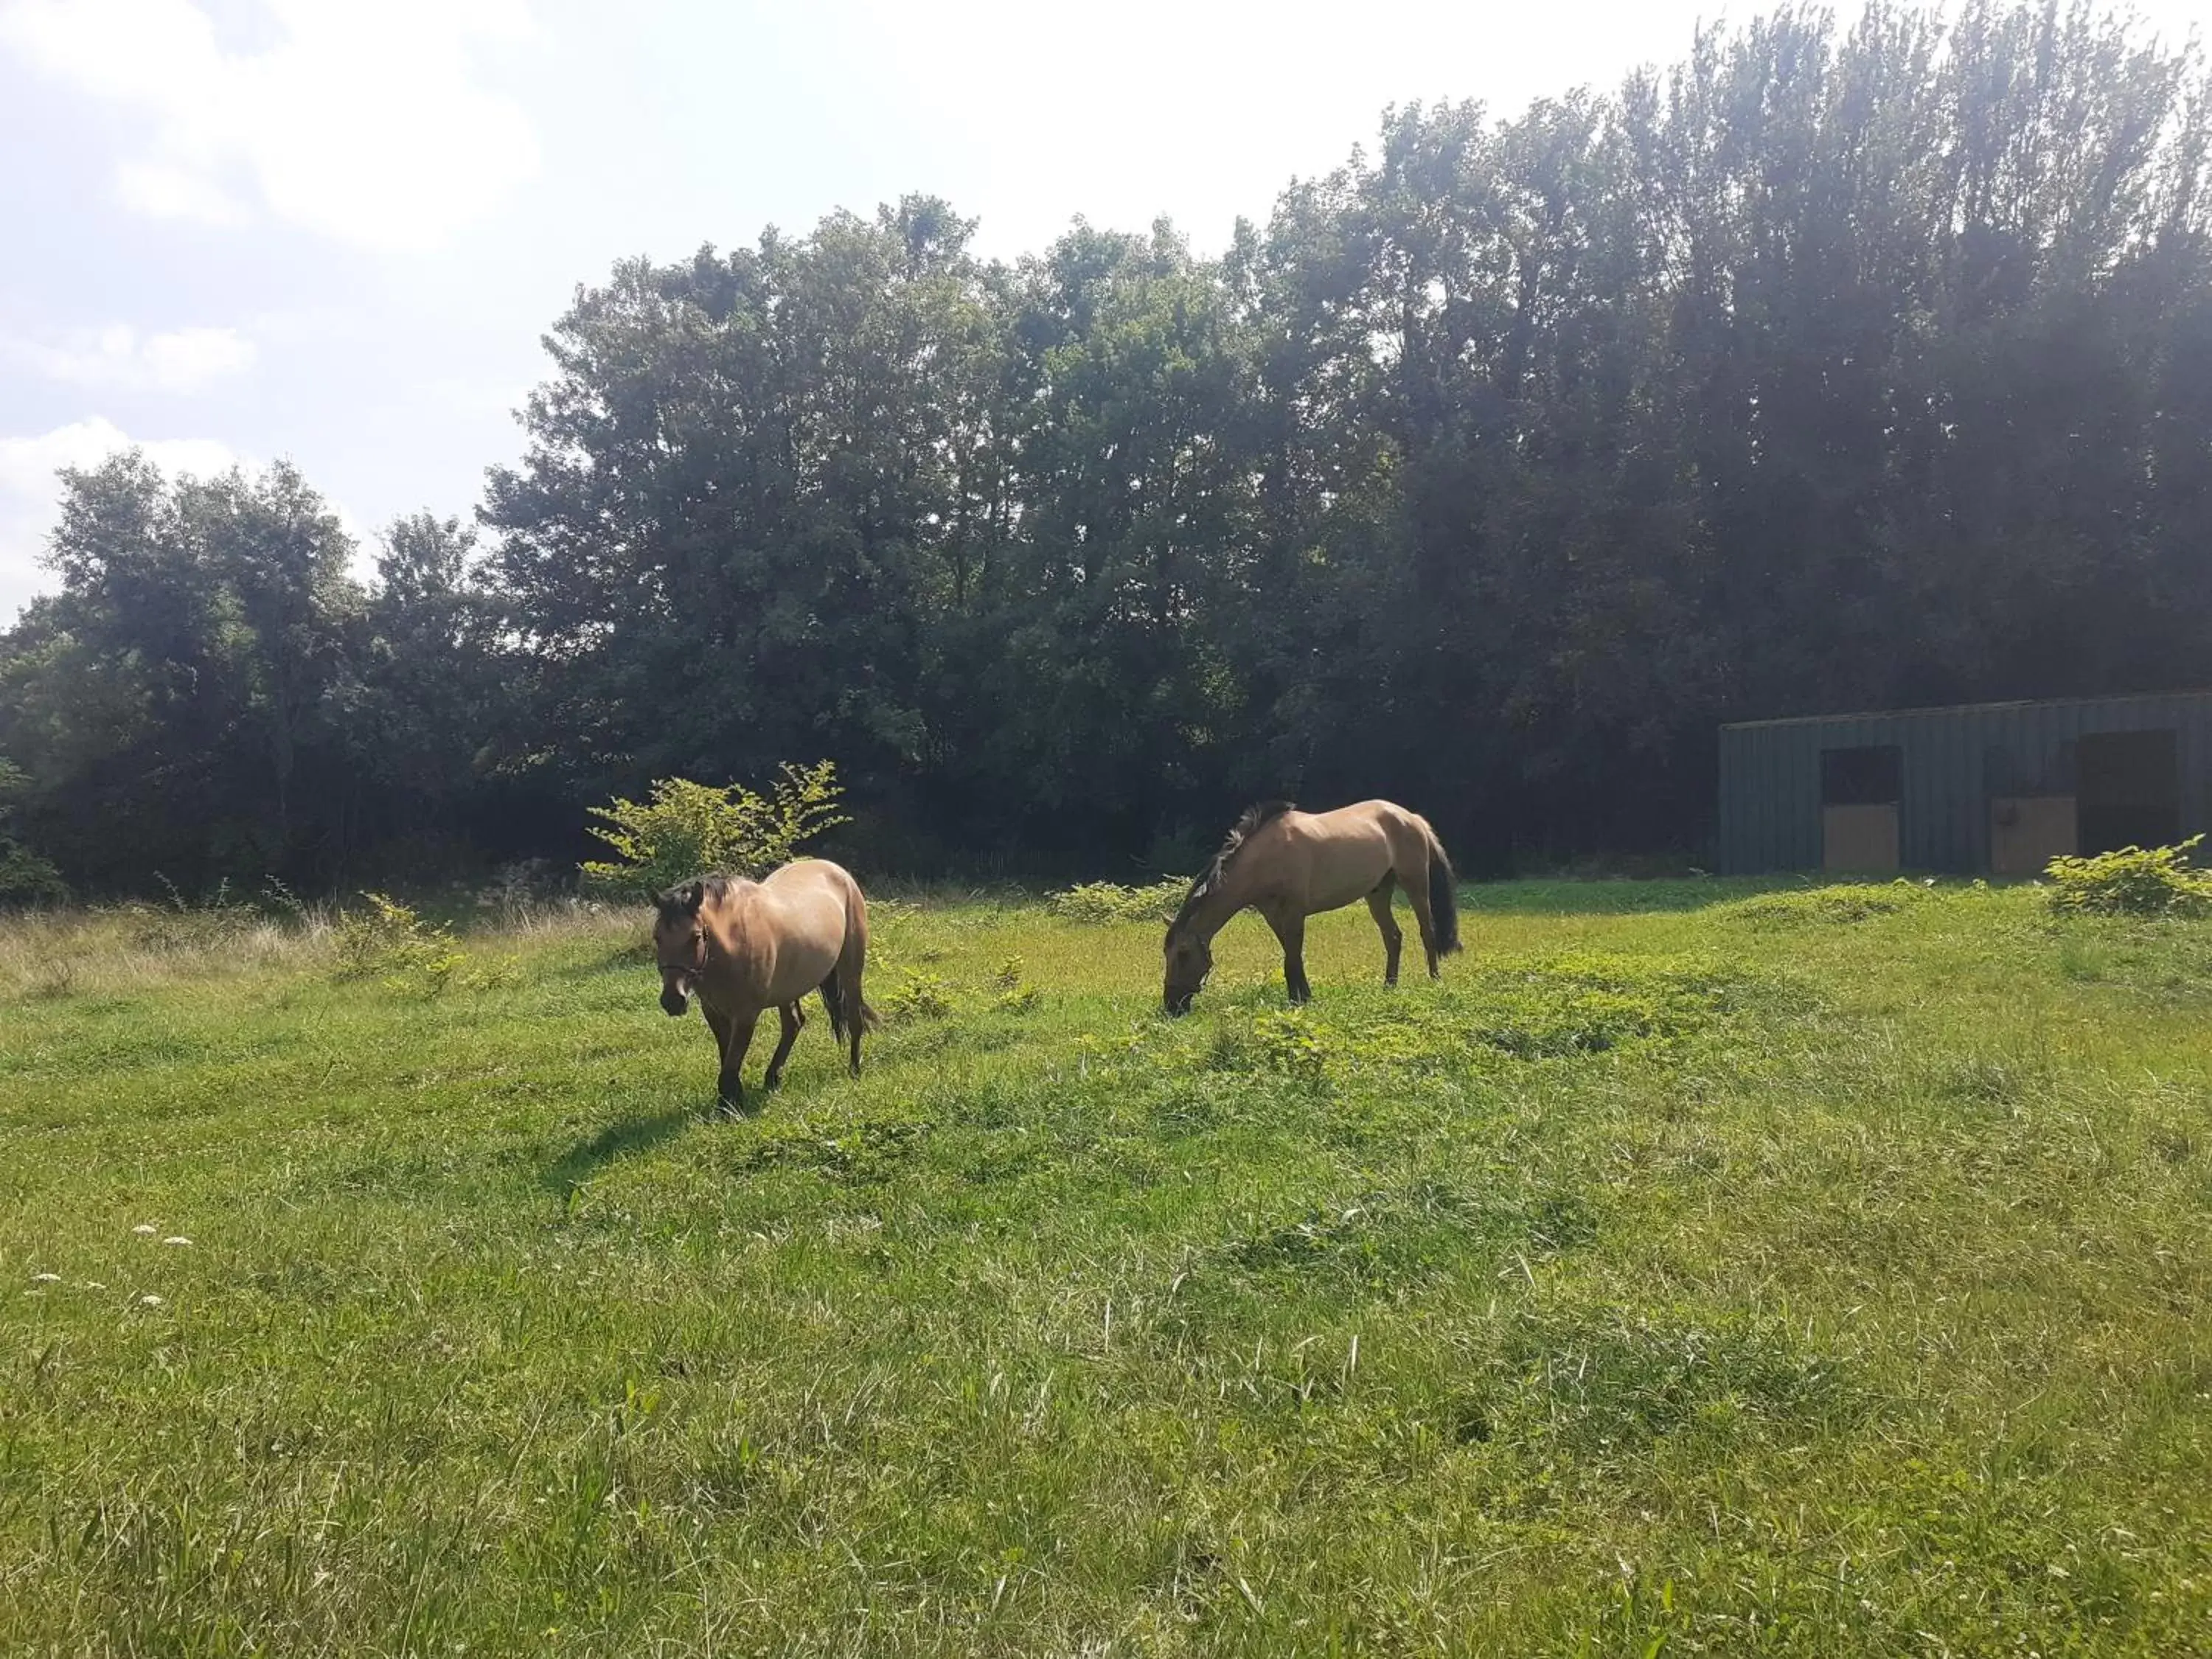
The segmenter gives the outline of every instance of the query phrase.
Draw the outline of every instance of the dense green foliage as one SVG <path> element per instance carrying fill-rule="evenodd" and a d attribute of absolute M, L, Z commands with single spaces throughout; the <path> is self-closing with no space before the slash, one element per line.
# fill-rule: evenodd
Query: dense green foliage
<path fill-rule="evenodd" d="M 878 903 L 872 1000 L 913 987 L 850 1080 L 818 1015 L 757 1117 L 715 1123 L 708 1033 L 659 1014 L 639 915 L 528 916 L 458 936 L 471 968 L 434 997 L 405 974 L 349 973 L 337 939 L 298 921 L 158 933 L 134 915 L 0 920 L 0 1641 L 7 1653 L 1088 1654 L 2194 1654 L 2212 1626 L 2211 923 L 2055 915 L 2029 890 L 1815 890 L 1782 927 L 1723 884 L 1473 887 L 1466 957 L 1391 993 L 1364 911 L 1317 918 L 1308 944 L 1317 1000 L 1286 1008 L 1273 939 L 1254 917 L 1223 934 L 1216 981 L 1184 1022 L 1158 1017 L 1158 924 L 1073 924 L 1018 896 Z"/>
<path fill-rule="evenodd" d="M 1083 883 L 1052 895 L 1048 908 L 1063 920 L 1093 922 L 1149 921 L 1165 923 L 1177 913 L 1191 884 L 1188 879 L 1169 878 L 1140 887 L 1106 882 Z"/>
<path fill-rule="evenodd" d="M 678 778 L 656 781 L 644 803 L 617 799 L 611 806 L 592 808 L 591 815 L 601 821 L 589 831 L 615 854 L 613 859 L 585 862 L 581 872 L 587 891 L 608 897 L 642 900 L 702 872 L 735 872 L 759 877 L 793 857 L 808 841 L 844 822 L 834 763 L 824 761 L 807 769 L 784 763 L 765 796 L 737 784 L 715 787 Z"/>
<path fill-rule="evenodd" d="M 978 258 L 955 211 L 927 197 L 669 264 L 626 262 L 552 325 L 550 374 L 524 409 L 527 453 L 488 480 L 483 543 L 428 516 L 396 526 L 372 592 L 343 580 L 337 530 L 291 475 L 167 489 L 133 460 L 76 478 L 56 553 L 66 586 L 0 644 L 0 745 L 33 779 L 24 833 L 78 877 L 338 872 L 404 830 L 570 857 L 583 807 L 662 777 L 757 778 L 791 755 L 830 755 L 853 791 L 851 838 L 875 863 L 922 868 L 991 859 L 1177 868 L 1249 798 L 1405 799 L 1477 869 L 1528 849 L 1695 849 L 1709 817 L 1715 720 L 1833 708 L 2193 685 L 2212 647 L 2212 115 L 2203 64 L 2087 5 L 1968 0 L 1954 18 L 1881 3 L 1844 25 L 1795 9 L 1705 36 L 1672 71 L 1539 102 L 1505 121 L 1459 104 L 1393 110 L 1371 151 L 1290 189 L 1218 259 L 1197 258 L 1169 226 L 1131 235 L 1084 226 L 1011 264 Z"/>
<path fill-rule="evenodd" d="M 56 866 L 7 833 L 15 802 L 24 791 L 26 781 L 20 769 L 0 756 L 0 903 L 50 902 L 66 896 L 66 890 Z"/>
<path fill-rule="evenodd" d="M 2192 867 L 2189 856 L 2203 840 L 2200 835 L 2178 846 L 2145 849 L 2131 847 L 2094 856 L 2057 858 L 2049 866 L 2051 906 L 2061 913 L 2116 915 L 2166 915 L 2191 917 L 2212 915 L 2212 872 Z"/>

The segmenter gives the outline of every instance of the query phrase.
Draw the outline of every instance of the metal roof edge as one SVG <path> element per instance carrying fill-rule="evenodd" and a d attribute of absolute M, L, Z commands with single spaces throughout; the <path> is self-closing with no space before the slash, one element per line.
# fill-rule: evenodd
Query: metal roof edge
<path fill-rule="evenodd" d="M 2197 699 L 2212 700 L 2212 688 L 2185 690 L 2128 693 L 2082 697 L 2008 700 L 1985 702 L 1772 718 L 1721 723 L 1717 730 L 1726 732 L 1796 726 L 1917 718 L 2033 708 L 2078 708 L 2120 703 Z"/>

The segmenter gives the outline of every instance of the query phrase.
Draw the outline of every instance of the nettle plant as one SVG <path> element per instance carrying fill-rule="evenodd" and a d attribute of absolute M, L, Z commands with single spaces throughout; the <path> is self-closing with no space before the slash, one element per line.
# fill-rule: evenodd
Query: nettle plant
<path fill-rule="evenodd" d="M 678 777 L 655 781 L 643 803 L 618 798 L 609 806 L 590 809 L 599 822 L 589 832 L 611 848 L 616 857 L 581 866 L 584 890 L 593 896 L 625 901 L 646 898 L 704 872 L 729 872 L 758 876 L 794 857 L 802 846 L 823 832 L 850 820 L 839 808 L 842 793 L 833 763 L 824 760 L 810 768 L 785 763 L 765 795 L 734 783 L 717 787 Z"/>

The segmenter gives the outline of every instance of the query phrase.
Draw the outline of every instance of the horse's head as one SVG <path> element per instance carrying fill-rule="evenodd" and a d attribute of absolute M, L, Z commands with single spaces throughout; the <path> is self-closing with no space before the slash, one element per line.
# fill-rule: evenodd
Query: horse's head
<path fill-rule="evenodd" d="M 1209 944 L 1193 929 L 1170 926 L 1164 945 L 1164 1005 L 1168 1014 L 1177 1017 L 1188 1012 L 1197 993 L 1204 985 L 1212 964 Z"/>
<path fill-rule="evenodd" d="M 670 1017 L 680 1017 L 687 1012 L 689 1000 L 707 965 L 708 945 L 704 921 L 700 911 L 706 894 L 703 884 L 696 881 L 661 894 L 655 900 L 656 915 L 653 940 L 663 984 L 659 1002 Z"/>

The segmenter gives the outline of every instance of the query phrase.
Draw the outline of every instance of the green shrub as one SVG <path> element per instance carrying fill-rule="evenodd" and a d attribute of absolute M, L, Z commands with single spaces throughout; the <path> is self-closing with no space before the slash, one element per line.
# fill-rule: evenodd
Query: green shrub
<path fill-rule="evenodd" d="M 2051 861 L 2046 872 L 2053 885 L 2048 899 L 2052 910 L 2063 915 L 2165 916 L 2203 916 L 2212 913 L 2212 872 L 2192 868 L 2188 855 L 2204 838 L 2200 835 L 2175 846 L 2144 849 L 2132 847 L 2089 857 L 2060 857 Z"/>
<path fill-rule="evenodd" d="M 995 970 L 992 978 L 992 985 L 1000 993 L 992 1006 L 1002 1012 L 1024 1014 L 1032 1012 L 1038 1004 L 1040 994 L 1036 987 L 1023 983 L 1024 959 L 1018 955 L 1006 958 Z"/>
<path fill-rule="evenodd" d="M 903 969 L 901 972 L 901 982 L 879 1003 L 878 1011 L 884 1019 L 890 1023 L 940 1018 L 952 1012 L 954 1004 L 951 988 L 939 975 Z"/>
<path fill-rule="evenodd" d="M 644 804 L 618 798 L 609 806 L 590 809 L 604 823 L 589 826 L 590 833 L 613 849 L 615 859 L 583 864 L 581 872 L 586 891 L 611 899 L 643 899 L 702 873 L 726 872 L 758 876 L 793 858 L 805 842 L 848 819 L 838 809 L 842 793 L 832 763 L 826 760 L 807 769 L 785 763 L 766 796 L 735 784 L 717 787 L 677 777 L 655 781 Z"/>
<path fill-rule="evenodd" d="M 448 929 L 425 922 L 415 910 L 379 892 L 362 893 L 368 909 L 340 911 L 332 929 L 343 978 L 380 978 L 388 988 L 434 997 L 453 986 L 465 961 Z"/>
<path fill-rule="evenodd" d="M 1171 920 L 1179 909 L 1189 884 L 1185 879 L 1170 878 L 1147 886 L 1134 887 L 1104 882 L 1085 883 L 1051 895 L 1047 902 L 1049 912 L 1061 919 L 1082 923 L 1164 922 Z"/>

